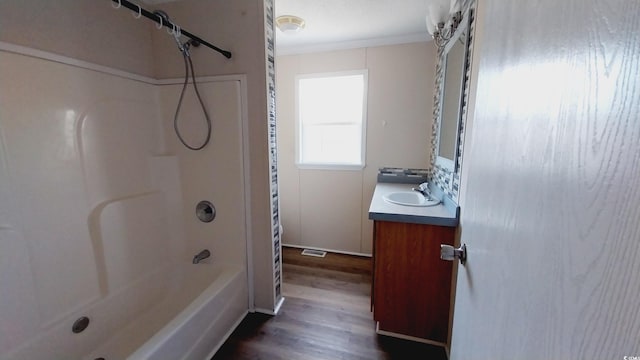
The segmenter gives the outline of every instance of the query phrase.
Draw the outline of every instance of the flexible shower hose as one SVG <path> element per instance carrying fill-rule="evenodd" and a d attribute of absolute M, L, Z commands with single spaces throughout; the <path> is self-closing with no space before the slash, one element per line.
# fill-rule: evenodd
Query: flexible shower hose
<path fill-rule="evenodd" d="M 177 135 L 177 136 L 184 146 L 191 150 L 197 151 L 203 149 L 210 141 L 212 130 L 212 126 L 210 118 L 200 94 L 197 86 L 193 64 L 187 49 L 182 49 L 182 51 L 185 67 L 185 78 L 179 100 L 174 117 L 174 129 Z M 182 136 L 179 130 L 178 125 L 179 114 L 188 82 L 189 75 L 189 71 L 191 72 L 194 89 L 203 111 L 207 126 L 207 135 L 205 141 L 199 146 L 192 146 L 188 144 Z"/>

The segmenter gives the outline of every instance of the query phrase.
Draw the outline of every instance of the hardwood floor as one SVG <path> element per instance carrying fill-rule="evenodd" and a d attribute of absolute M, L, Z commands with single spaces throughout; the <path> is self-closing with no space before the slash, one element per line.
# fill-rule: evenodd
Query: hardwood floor
<path fill-rule="evenodd" d="M 371 260 L 364 258 L 354 258 L 346 267 L 351 268 L 352 272 L 329 270 L 322 267 L 320 259 L 312 259 L 311 264 L 301 265 L 305 259 L 299 259 L 286 248 L 283 258 L 285 262 L 283 270 L 284 280 L 283 292 L 286 299 L 278 315 L 249 314 L 214 357 L 212 360 L 287 359 L 323 360 L 346 359 L 364 360 L 385 359 L 400 359 L 404 360 L 425 359 L 443 360 L 447 357 L 443 348 L 377 335 L 375 331 L 375 326 L 370 309 L 370 271 L 360 271 L 359 264 Z M 334 268 L 344 268 L 339 259 L 334 262 L 332 258 L 327 267 Z"/>

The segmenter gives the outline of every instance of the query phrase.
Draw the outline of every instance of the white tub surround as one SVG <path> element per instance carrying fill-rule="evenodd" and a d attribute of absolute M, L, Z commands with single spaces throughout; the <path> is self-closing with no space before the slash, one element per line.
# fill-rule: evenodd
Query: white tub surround
<path fill-rule="evenodd" d="M 200 79 L 199 87 L 214 122 L 213 142 L 200 152 L 192 152 L 179 145 L 173 132 L 173 116 L 181 82 L 159 85 L 122 72 L 39 51 L 20 53 L 18 46 L 5 51 L 0 48 L 0 178 L 0 358 L 4 360 L 33 359 L 208 359 L 250 309 L 247 254 L 248 196 L 245 172 L 247 166 L 244 130 L 247 126 L 243 76 Z M 197 201 L 210 199 L 219 211 L 216 220 L 208 225 L 197 221 L 194 212 Z M 201 122 L 181 122 L 186 137 L 199 135 Z M 198 265 L 190 264 L 194 255 L 207 248 L 213 255 Z M 78 318 L 89 318 L 88 327 L 80 332 L 71 331 Z M 185 119 L 195 118 L 197 107 L 185 106 L 182 113 Z M 186 93 L 185 104 L 194 103 L 193 94 Z"/>

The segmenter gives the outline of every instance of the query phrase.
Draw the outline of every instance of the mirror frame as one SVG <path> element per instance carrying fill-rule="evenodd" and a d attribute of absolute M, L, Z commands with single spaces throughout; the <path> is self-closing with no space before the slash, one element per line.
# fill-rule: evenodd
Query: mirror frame
<path fill-rule="evenodd" d="M 457 141 L 454 161 L 450 162 L 453 166 L 447 166 L 438 160 L 440 122 L 442 114 L 442 95 L 444 88 L 445 47 L 438 47 L 438 60 L 436 68 L 433 115 L 431 138 L 431 164 L 429 180 L 457 205 L 460 188 L 462 164 L 464 160 L 463 155 L 466 121 L 468 106 L 470 81 L 473 64 L 473 52 L 475 33 L 475 10 L 476 0 L 462 0 L 463 18 L 457 31 L 461 31 L 466 28 L 466 35 L 465 64 L 463 76 L 463 85 L 461 93 L 461 103 L 458 124 Z"/>
<path fill-rule="evenodd" d="M 457 172 L 459 167 L 460 133 L 460 125 L 462 121 L 465 98 L 466 88 L 468 84 L 467 76 L 467 72 L 469 68 L 469 43 L 470 37 L 468 33 L 465 36 L 463 47 L 464 48 L 460 80 L 460 92 L 456 95 L 458 96 L 456 117 L 455 146 L 453 160 L 440 156 L 440 140 L 444 113 L 445 97 L 445 88 L 447 80 L 446 76 L 448 65 L 448 56 L 454 45 L 461 36 L 464 31 L 468 32 L 470 28 L 470 12 L 468 9 L 463 15 L 462 20 L 451 39 L 447 41 L 443 48 L 441 57 L 443 66 L 441 70 L 443 74 L 439 91 L 439 108 L 437 122 L 436 142 L 435 143 L 436 159 L 435 164 L 447 172 L 452 174 Z"/>

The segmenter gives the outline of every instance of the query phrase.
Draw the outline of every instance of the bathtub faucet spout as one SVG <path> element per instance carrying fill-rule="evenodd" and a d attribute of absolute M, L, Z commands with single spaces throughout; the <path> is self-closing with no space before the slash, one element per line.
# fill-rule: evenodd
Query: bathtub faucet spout
<path fill-rule="evenodd" d="M 205 249 L 206 250 L 203 250 L 194 256 L 193 260 L 193 264 L 197 264 L 201 261 L 211 256 L 211 254 L 209 250 Z"/>

